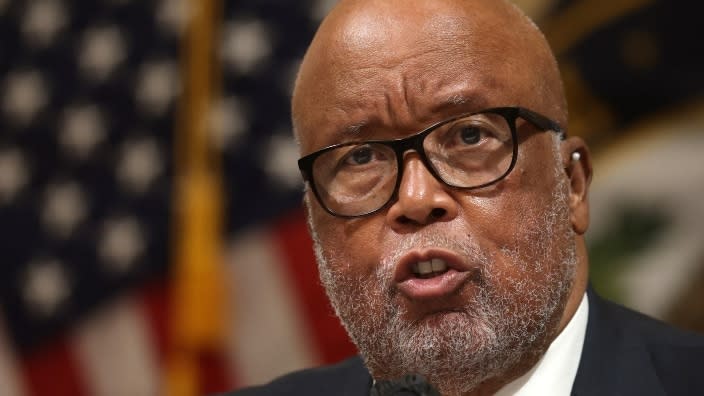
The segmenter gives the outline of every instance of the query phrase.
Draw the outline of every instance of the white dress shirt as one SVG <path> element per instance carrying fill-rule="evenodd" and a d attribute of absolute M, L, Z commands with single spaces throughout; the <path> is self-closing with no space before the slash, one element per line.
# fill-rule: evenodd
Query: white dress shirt
<path fill-rule="evenodd" d="M 537 362 L 533 368 L 522 376 L 502 387 L 494 396 L 561 396 L 570 394 L 579 364 L 585 337 L 588 317 L 588 300 L 586 292 L 577 310 L 567 325 L 551 344 L 542 358 Z"/>

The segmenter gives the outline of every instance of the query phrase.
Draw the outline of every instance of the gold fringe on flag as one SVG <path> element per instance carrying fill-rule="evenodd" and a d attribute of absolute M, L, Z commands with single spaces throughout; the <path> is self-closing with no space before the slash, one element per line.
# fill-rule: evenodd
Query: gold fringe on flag
<path fill-rule="evenodd" d="M 220 3 L 216 0 L 192 0 L 188 3 L 189 21 L 182 43 L 181 67 L 184 91 L 179 104 L 174 148 L 175 188 L 172 245 L 171 302 L 169 315 L 170 337 L 163 393 L 168 396 L 193 396 L 201 394 L 203 385 L 200 375 L 199 359 L 205 353 L 218 353 L 223 350 L 225 302 L 224 272 L 221 241 L 222 193 L 220 159 L 213 149 L 209 135 L 209 116 L 219 79 L 219 69 L 215 60 L 216 30 L 220 23 Z"/>

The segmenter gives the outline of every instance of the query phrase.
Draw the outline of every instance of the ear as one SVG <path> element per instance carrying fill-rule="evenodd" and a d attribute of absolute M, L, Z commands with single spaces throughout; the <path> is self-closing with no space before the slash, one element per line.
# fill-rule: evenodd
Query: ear
<path fill-rule="evenodd" d="M 573 229 L 577 234 L 581 235 L 585 233 L 589 224 L 589 213 L 588 192 L 592 176 L 592 168 L 590 152 L 585 142 L 580 137 L 570 137 L 561 143 L 561 149 L 564 169 L 568 178 L 570 187 L 569 196 L 570 218 Z"/>

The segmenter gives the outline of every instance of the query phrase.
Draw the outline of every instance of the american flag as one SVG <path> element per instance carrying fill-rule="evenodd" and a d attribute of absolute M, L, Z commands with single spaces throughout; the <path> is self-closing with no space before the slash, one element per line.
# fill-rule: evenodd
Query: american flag
<path fill-rule="evenodd" d="M 181 302 L 173 300 L 175 193 L 179 177 L 174 154 L 187 77 L 182 66 L 184 36 L 197 0 L 109 0 L 87 1 L 39 0 L 35 1 L 0 1 L 0 252 L 3 261 L 0 270 L 0 382 L 3 396 L 64 395 L 154 395 L 167 393 L 174 318 Z M 260 382 L 291 369 L 333 361 L 353 353 L 353 348 L 323 299 L 300 206 L 302 186 L 294 164 L 298 154 L 290 133 L 289 98 L 295 71 L 318 22 L 333 1 L 250 1 L 220 3 L 214 48 L 219 60 L 219 91 L 208 112 L 209 140 L 219 159 L 225 207 L 222 269 L 226 306 L 221 353 L 198 359 L 199 394 Z"/>

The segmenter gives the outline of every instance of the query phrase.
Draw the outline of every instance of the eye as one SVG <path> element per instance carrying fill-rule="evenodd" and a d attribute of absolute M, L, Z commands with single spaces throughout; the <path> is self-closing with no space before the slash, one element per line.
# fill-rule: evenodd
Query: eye
<path fill-rule="evenodd" d="M 476 144 L 480 142 L 482 136 L 482 132 L 480 128 L 473 126 L 462 126 L 458 133 L 460 140 L 465 144 L 472 145 Z"/>
<path fill-rule="evenodd" d="M 368 146 L 363 146 L 355 149 L 351 151 L 345 159 L 345 163 L 352 165 L 363 165 L 368 163 L 372 161 L 374 153 L 372 149 Z"/>
<path fill-rule="evenodd" d="M 354 147 L 343 149 L 343 151 L 348 150 L 343 154 L 338 162 L 339 166 L 346 167 L 360 167 L 366 165 L 374 165 L 379 162 L 385 162 L 392 158 L 384 148 L 375 145 L 367 144 L 362 144 Z"/>

